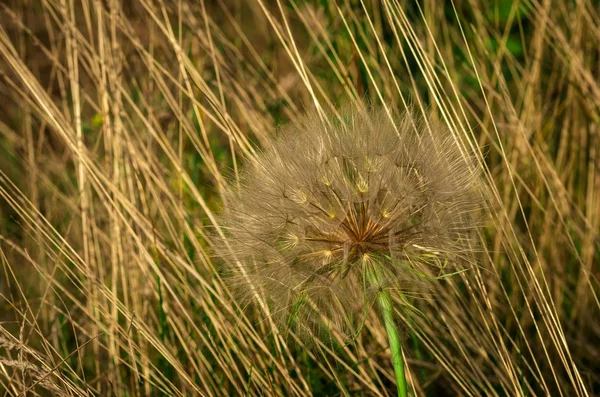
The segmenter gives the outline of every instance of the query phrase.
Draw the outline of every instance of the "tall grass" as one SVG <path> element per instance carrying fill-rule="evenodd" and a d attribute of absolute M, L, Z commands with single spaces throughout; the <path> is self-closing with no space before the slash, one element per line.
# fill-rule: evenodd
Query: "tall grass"
<path fill-rule="evenodd" d="M 11 1 L 0 5 L 0 384 L 8 395 L 78 395 L 386 395 L 396 389 L 385 332 L 374 314 L 353 345 L 331 339 L 306 349 L 301 338 L 283 336 L 251 308 L 242 307 L 227 288 L 209 236 L 221 233 L 215 217 L 225 205 L 224 186 L 277 135 L 276 126 L 295 120 L 308 109 L 333 113 L 340 104 L 364 99 L 399 110 L 411 105 L 449 126 L 455 139 L 475 153 L 490 191 L 490 222 L 479 237 L 478 265 L 444 282 L 416 305 L 424 315 L 401 323 L 409 392 L 418 395 L 544 395 L 589 396 L 600 392 L 599 264 L 600 260 L 599 11 L 595 2 L 509 1 L 435 1 L 365 0 L 330 2 L 137 0 L 132 2 L 72 0 Z"/>

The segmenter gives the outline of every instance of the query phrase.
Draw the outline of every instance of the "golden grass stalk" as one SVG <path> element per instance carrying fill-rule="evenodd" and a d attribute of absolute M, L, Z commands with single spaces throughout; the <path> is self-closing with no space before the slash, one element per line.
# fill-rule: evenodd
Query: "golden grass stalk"
<path fill-rule="evenodd" d="M 255 321 L 263 314 L 244 310 L 231 295 L 208 248 L 218 224 L 215 212 L 225 198 L 225 175 L 235 175 L 240 157 L 251 160 L 274 140 L 273 126 L 303 118 L 303 107 L 314 107 L 321 117 L 336 112 L 337 105 L 364 97 L 384 108 L 387 115 L 401 113 L 409 101 L 433 122 L 445 124 L 463 153 L 473 153 L 490 192 L 492 222 L 476 237 L 476 262 L 464 263 L 470 270 L 431 285 L 431 293 L 407 298 L 424 315 L 407 318 L 405 309 L 394 312 L 409 338 L 403 343 L 407 380 L 414 395 L 538 395 L 592 396 L 600 386 L 597 315 L 600 311 L 598 271 L 600 216 L 598 47 L 599 15 L 594 1 L 562 2 L 530 0 L 453 2 L 398 0 L 345 2 L 251 1 L 211 2 L 165 1 L 13 0 L 0 4 L 0 332 L 15 348 L 0 347 L 0 388 L 12 394 L 45 393 L 44 386 L 59 387 L 66 395 L 254 395 L 381 394 L 395 383 L 384 330 L 373 309 L 365 316 L 364 329 L 349 346 L 344 332 L 331 334 L 334 343 L 317 341 L 311 350 L 287 343 L 273 323 Z"/>

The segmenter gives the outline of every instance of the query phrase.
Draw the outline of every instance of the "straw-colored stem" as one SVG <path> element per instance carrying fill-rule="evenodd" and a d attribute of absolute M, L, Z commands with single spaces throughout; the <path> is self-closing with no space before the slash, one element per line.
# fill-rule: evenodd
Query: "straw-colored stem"
<path fill-rule="evenodd" d="M 401 342 L 393 317 L 393 307 L 391 297 L 388 291 L 384 289 L 380 289 L 377 293 L 377 299 L 381 309 L 388 337 L 392 357 L 392 361 L 395 373 L 397 388 L 399 397 L 408 397 Z M 373 286 L 381 286 L 381 271 L 376 264 L 372 269 L 367 269 L 367 273 L 369 281 Z"/>

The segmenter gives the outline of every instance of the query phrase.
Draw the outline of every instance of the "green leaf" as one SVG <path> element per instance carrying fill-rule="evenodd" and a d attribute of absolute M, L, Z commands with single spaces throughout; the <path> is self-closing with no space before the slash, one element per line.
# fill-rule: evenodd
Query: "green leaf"
<path fill-rule="evenodd" d="M 92 118 L 91 123 L 92 126 L 96 128 L 98 128 L 102 126 L 103 124 L 103 117 L 100 113 L 96 113 Z"/>

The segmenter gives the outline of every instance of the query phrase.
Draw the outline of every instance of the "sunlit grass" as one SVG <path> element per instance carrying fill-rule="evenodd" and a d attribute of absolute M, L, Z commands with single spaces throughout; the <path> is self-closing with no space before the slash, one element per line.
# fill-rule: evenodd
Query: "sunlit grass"
<path fill-rule="evenodd" d="M 295 120 L 309 110 L 334 113 L 339 105 L 361 99 L 399 111 L 411 107 L 450 127 L 454 139 L 475 154 L 489 190 L 489 222 L 479 237 L 477 266 L 440 282 L 435 292 L 414 300 L 422 315 L 400 322 L 410 394 L 419 395 L 592 395 L 599 392 L 600 341 L 598 287 L 600 244 L 600 195 L 598 47 L 599 15 L 593 2 L 477 1 L 440 4 L 434 1 L 280 2 L 204 2 L 136 0 L 122 7 L 116 2 L 47 0 L 36 2 L 13 1 L 1 6 L 0 47 L 0 386 L 11 395 L 26 393 L 78 395 L 386 395 L 396 389 L 386 336 L 375 315 L 369 316 L 359 337 L 350 345 L 339 335 L 308 348 L 293 334 L 286 338 L 258 312 L 269 307 L 240 307 L 223 280 L 223 264 L 214 254 L 212 236 L 223 234 L 216 219 L 224 206 L 224 189 L 277 134 L 276 126 Z"/>

